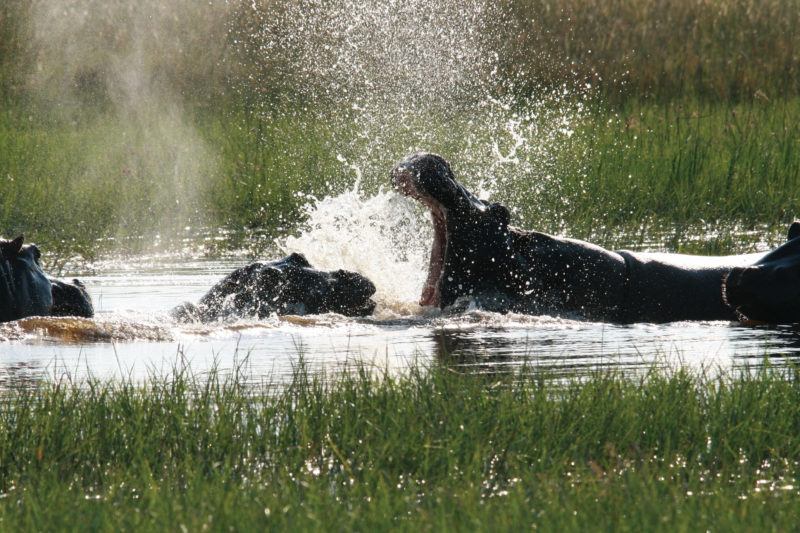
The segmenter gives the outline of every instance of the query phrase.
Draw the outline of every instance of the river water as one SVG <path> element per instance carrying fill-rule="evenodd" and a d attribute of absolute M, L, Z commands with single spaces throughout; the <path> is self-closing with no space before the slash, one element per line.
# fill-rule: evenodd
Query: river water
<path fill-rule="evenodd" d="M 680 366 L 714 372 L 760 367 L 767 360 L 779 366 L 800 357 L 800 332 L 792 328 L 751 327 L 725 322 L 617 325 L 518 315 L 503 315 L 474 311 L 449 316 L 416 306 L 411 302 L 393 302 L 381 297 L 374 317 L 357 319 L 331 315 L 312 317 L 274 317 L 264 320 L 243 320 L 207 325 L 175 323 L 167 311 L 182 301 L 194 301 L 231 270 L 250 262 L 246 257 L 220 259 L 197 259 L 172 262 L 164 258 L 109 262 L 94 271 L 77 272 L 93 298 L 97 311 L 95 319 L 31 318 L 0 325 L 0 387 L 30 383 L 42 379 L 131 378 L 136 382 L 182 369 L 200 378 L 212 370 L 227 374 L 239 368 L 251 383 L 286 381 L 301 360 L 309 369 L 322 370 L 329 376 L 357 364 L 392 373 L 403 372 L 414 364 L 428 365 L 445 364 L 462 371 L 481 372 L 524 371 L 582 375 L 599 368 L 616 368 L 631 375 L 658 366 Z"/>

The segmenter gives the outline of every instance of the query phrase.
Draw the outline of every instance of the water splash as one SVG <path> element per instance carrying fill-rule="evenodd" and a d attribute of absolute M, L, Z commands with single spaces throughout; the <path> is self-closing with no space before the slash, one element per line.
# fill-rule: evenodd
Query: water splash
<path fill-rule="evenodd" d="M 374 192 L 386 183 L 388 171 L 395 162 L 415 151 L 439 152 L 461 170 L 460 178 L 485 196 L 502 193 L 500 200 L 518 200 L 508 193 L 537 194 L 543 189 L 558 189 L 556 169 L 568 164 L 581 171 L 573 150 L 564 150 L 565 143 L 574 143 L 573 132 L 578 130 L 585 114 L 580 95 L 564 87 L 523 94 L 512 79 L 499 73 L 502 56 L 492 30 L 509 22 L 502 6 L 488 0 L 469 0 L 453 3 L 436 0 L 369 0 L 308 0 L 278 5 L 268 1 L 250 3 L 232 37 L 250 60 L 245 69 L 252 74 L 243 85 L 248 95 L 259 90 L 268 95 L 282 94 L 284 99 L 308 112 L 337 134 L 329 149 L 338 155 L 343 171 L 324 180 L 329 189 L 315 191 L 317 195 L 344 192 L 352 187 L 352 168 L 360 169 L 359 184 L 365 191 Z M 274 113 L 276 98 L 263 98 L 262 105 Z M 527 88 L 535 85 L 525 73 L 515 73 Z"/>
<path fill-rule="evenodd" d="M 421 310 L 417 303 L 427 270 L 427 259 L 432 236 L 431 226 L 419 217 L 415 207 L 406 199 L 393 192 L 380 192 L 369 197 L 354 189 L 338 195 L 312 200 L 305 208 L 305 220 L 296 236 L 290 236 L 277 245 L 285 253 L 302 252 L 314 266 L 323 270 L 344 269 L 357 271 L 374 282 L 377 289 L 374 298 L 379 305 L 375 315 L 382 317 L 393 314 L 416 314 Z"/>
<path fill-rule="evenodd" d="M 342 167 L 341 171 L 320 181 L 325 184 L 306 206 L 298 234 L 277 243 L 282 252 L 302 251 L 317 268 L 352 268 L 373 280 L 378 288 L 377 297 L 383 308 L 401 312 L 420 312 L 416 305 L 427 268 L 432 232 L 424 211 L 386 191 L 389 171 L 398 160 L 416 151 L 435 151 L 449 159 L 458 178 L 482 198 L 506 202 L 520 226 L 534 218 L 554 217 L 536 197 L 560 198 L 558 175 L 566 168 L 581 172 L 575 155 L 582 150 L 575 135 L 586 115 L 581 96 L 564 87 L 540 91 L 535 95 L 521 93 L 512 82 L 498 74 L 501 57 L 490 29 L 504 24 L 503 8 L 487 0 L 470 0 L 454 3 L 431 0 L 394 1 L 309 0 L 278 5 L 269 1 L 253 2 L 239 20 L 247 22 L 232 33 L 250 59 L 247 93 L 259 88 L 266 94 L 279 93 L 337 134 L 329 147 Z M 261 103 L 273 113 L 279 104 L 272 96 Z M 517 75 L 528 86 L 533 85 L 523 72 Z"/>
<path fill-rule="evenodd" d="M 261 87 L 282 88 L 316 103 L 339 102 L 359 114 L 377 101 L 415 106 L 424 101 L 449 104 L 460 97 L 471 99 L 488 75 L 496 71 L 491 57 L 484 53 L 482 43 L 488 37 L 481 29 L 487 27 L 490 19 L 498 14 L 492 3 L 482 0 L 453 3 L 434 0 L 418 0 L 406 1 L 307 0 L 280 4 L 268 1 L 253 1 L 237 37 L 255 54 L 253 82 Z M 276 80 L 275 71 L 282 75 Z"/>

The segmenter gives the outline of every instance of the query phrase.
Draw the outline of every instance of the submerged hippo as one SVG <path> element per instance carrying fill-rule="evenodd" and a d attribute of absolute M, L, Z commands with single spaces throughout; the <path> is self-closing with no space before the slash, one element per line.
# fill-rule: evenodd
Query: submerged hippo
<path fill-rule="evenodd" d="M 371 298 L 376 289 L 372 282 L 359 274 L 343 270 L 328 272 L 315 270 L 303 255 L 294 253 L 281 260 L 265 263 L 259 262 L 237 269 L 211 288 L 196 304 L 186 303 L 172 310 L 172 315 L 181 320 L 213 321 L 225 318 L 250 317 L 264 318 L 273 314 L 284 315 L 301 315 L 333 312 L 349 316 L 363 316 L 372 313 L 376 304 Z"/>
<path fill-rule="evenodd" d="M 722 280 L 734 268 L 752 264 L 762 258 L 763 254 L 716 257 L 610 251 L 586 242 L 518 229 L 509 225 L 510 213 L 503 205 L 479 200 L 457 182 L 447 161 L 435 154 L 423 153 L 410 156 L 396 165 L 390 175 L 393 186 L 403 194 L 415 198 L 430 209 L 435 230 L 428 277 L 419 304 L 444 308 L 463 300 L 489 310 L 553 315 L 619 323 L 694 320 L 736 320 L 738 315 L 722 298 Z M 729 302 L 734 298 L 729 287 Z"/>
<path fill-rule="evenodd" d="M 800 323 L 800 222 L 794 222 L 790 227 L 786 243 L 763 256 L 751 266 L 733 268 L 723 281 L 723 296 L 728 305 L 743 317 L 755 321 L 771 323 Z"/>
<path fill-rule="evenodd" d="M 24 237 L 22 235 L 11 241 L 0 239 L 0 250 L 2 254 L 0 261 L 0 323 L 30 316 L 73 316 L 92 317 L 94 313 L 90 298 L 83 285 L 77 280 L 68 283 L 48 278 L 41 269 L 40 262 L 41 253 L 35 245 L 23 245 Z"/>

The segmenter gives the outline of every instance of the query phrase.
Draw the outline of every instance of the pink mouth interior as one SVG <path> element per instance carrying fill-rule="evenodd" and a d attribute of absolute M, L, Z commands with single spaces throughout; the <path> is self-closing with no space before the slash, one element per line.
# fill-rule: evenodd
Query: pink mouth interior
<path fill-rule="evenodd" d="M 440 297 L 438 287 L 438 282 L 441 276 L 446 242 L 445 216 L 443 210 L 437 206 L 431 206 L 431 213 L 434 231 L 434 235 L 429 266 L 429 273 L 424 285 L 420 301 L 420 305 L 425 306 L 440 306 Z"/>
<path fill-rule="evenodd" d="M 413 176 L 410 172 L 403 169 L 396 169 L 393 173 L 392 180 L 398 191 L 405 195 L 416 199 L 430 208 L 434 232 L 433 242 L 430 259 L 428 276 L 424 284 L 419 304 L 423 306 L 440 306 L 438 283 L 442 273 L 447 238 L 446 231 L 446 213 L 439 203 L 433 199 L 419 192 L 414 185 Z"/>

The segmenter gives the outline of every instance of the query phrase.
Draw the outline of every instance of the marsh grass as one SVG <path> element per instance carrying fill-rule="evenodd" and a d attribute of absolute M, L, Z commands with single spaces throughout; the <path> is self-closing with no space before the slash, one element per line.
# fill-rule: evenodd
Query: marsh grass
<path fill-rule="evenodd" d="M 77 255 L 89 259 L 127 238 L 147 240 L 147 234 L 172 234 L 188 226 L 279 233 L 295 225 L 309 194 L 320 196 L 338 192 L 355 182 L 354 165 L 363 173 L 362 188 L 367 194 L 385 185 L 388 168 L 411 148 L 437 151 L 450 158 L 469 187 L 497 178 L 493 198 L 511 206 L 517 225 L 591 239 L 608 246 L 636 246 L 627 236 L 650 235 L 670 250 L 729 252 L 752 248 L 735 235 L 759 226 L 776 236 L 797 215 L 799 103 L 797 96 L 800 10 L 796 0 L 691 2 L 642 0 L 624 3 L 587 0 L 508 1 L 495 8 L 496 20 L 482 31 L 491 38 L 482 44 L 498 51 L 500 71 L 483 90 L 512 93 L 520 112 L 554 87 L 579 86 L 573 97 L 588 99 L 570 139 L 527 138 L 521 164 L 494 164 L 490 145 L 496 142 L 505 155 L 516 142 L 505 130 L 509 117 L 487 115 L 485 94 L 472 95 L 477 102 L 459 101 L 460 109 L 442 115 L 418 108 L 419 116 L 392 115 L 392 120 L 365 128 L 363 124 L 376 119 L 325 99 L 311 100 L 289 82 L 293 58 L 266 55 L 269 33 L 257 31 L 280 6 L 274 2 L 211 2 L 199 9 L 190 2 L 144 2 L 140 7 L 83 0 L 68 3 L 10 0 L 0 8 L 0 234 L 8 237 L 23 231 L 60 258 Z M 696 250 L 686 237 L 707 234 L 709 228 L 720 232 Z"/>
<path fill-rule="evenodd" d="M 365 367 L 328 380 L 300 365 L 288 385 L 251 384 L 244 373 L 193 376 L 183 369 L 139 384 L 124 381 L 72 383 L 69 378 L 3 390 L 0 414 L 0 525 L 9 530 L 213 529 L 371 530 L 432 528 L 440 530 L 540 528 L 582 530 L 792 529 L 799 515 L 800 383 L 792 366 L 712 378 L 679 370 L 668 375 L 657 371 L 632 379 L 608 370 L 556 381 L 544 375 L 460 375 L 443 368 L 415 368 L 406 377 L 374 376 Z"/>
<path fill-rule="evenodd" d="M 506 56 L 506 69 L 510 74 L 533 73 L 537 83 L 557 84 L 584 80 L 599 88 L 607 101 L 618 105 L 647 96 L 663 102 L 690 98 L 712 101 L 747 101 L 757 94 L 773 98 L 794 95 L 800 88 L 800 62 L 797 51 L 800 47 L 800 3 L 796 0 L 718 0 L 691 2 L 680 0 L 634 0 L 623 2 L 599 0 L 507 0 L 503 3 L 509 15 L 497 32 Z"/>
<path fill-rule="evenodd" d="M 569 222 L 575 229 L 602 241 L 614 241 L 613 233 L 625 233 L 625 228 L 674 236 L 664 240 L 666 249 L 680 251 L 691 244 L 686 237 L 700 229 L 710 238 L 731 244 L 737 240 L 735 234 L 764 225 L 776 228 L 775 233 L 783 239 L 787 227 L 800 213 L 800 203 L 792 192 L 800 183 L 800 101 L 793 99 L 776 103 L 756 101 L 740 105 L 711 105 L 694 102 L 674 102 L 667 105 L 636 105 L 612 116 L 599 114 L 584 135 L 592 139 L 591 158 L 585 176 L 566 175 L 563 187 L 576 209 L 571 210 Z M 753 244 L 744 239 L 739 244 L 742 250 Z M 630 247 L 635 242 L 619 243 Z"/>
<path fill-rule="evenodd" d="M 388 186 L 387 171 L 407 151 L 408 136 L 386 137 L 379 149 L 368 145 L 355 123 L 325 121 L 316 112 L 276 110 L 270 115 L 240 107 L 226 110 L 224 117 L 201 112 L 192 123 L 169 111 L 138 117 L 136 121 L 119 120 L 115 113 L 100 113 L 77 122 L 39 117 L 23 104 L 0 112 L 0 230 L 7 237 L 23 231 L 55 254 L 79 254 L 88 259 L 125 239 L 155 234 L 168 235 L 189 226 L 231 229 L 255 228 L 276 234 L 290 231 L 299 222 L 309 194 L 321 197 L 351 189 L 356 178 L 340 158 L 356 162 L 363 171 L 358 185 L 366 195 Z M 621 112 L 596 110 L 577 121 L 575 134 L 545 143 L 545 158 L 533 149 L 517 164 L 493 164 L 491 143 L 503 140 L 502 132 L 472 135 L 470 144 L 461 143 L 479 116 L 428 124 L 425 147 L 449 156 L 460 179 L 469 187 L 493 182 L 495 191 L 490 198 L 511 207 L 515 225 L 589 239 L 606 246 L 637 246 L 657 242 L 670 251 L 725 253 L 751 250 L 754 242 L 740 235 L 758 227 L 773 245 L 800 211 L 797 195 L 789 193 L 800 188 L 800 99 L 727 105 L 685 101 L 668 105 L 636 104 Z"/>

